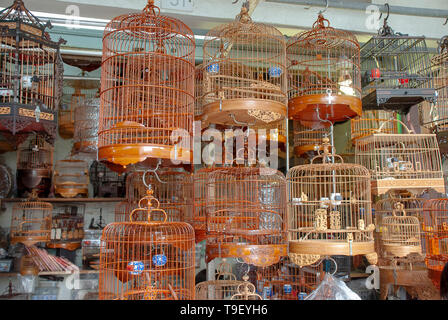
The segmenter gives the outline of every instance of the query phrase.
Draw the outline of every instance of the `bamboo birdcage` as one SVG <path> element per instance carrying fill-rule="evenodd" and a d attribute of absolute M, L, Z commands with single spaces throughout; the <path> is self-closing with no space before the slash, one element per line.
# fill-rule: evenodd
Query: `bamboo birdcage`
<path fill-rule="evenodd" d="M 362 138 L 356 140 L 355 149 L 355 158 L 356 163 L 363 165 L 371 172 L 372 178 L 372 193 L 380 195 L 392 190 L 407 190 L 413 193 L 418 194 L 430 188 L 442 193 L 445 191 L 440 152 L 438 146 L 437 138 L 435 134 L 416 134 L 409 130 L 405 124 L 398 120 L 388 120 L 401 123 L 403 128 L 406 129 L 407 133 L 399 134 L 391 134 L 383 133 L 384 122 L 376 132 Z"/>
<path fill-rule="evenodd" d="M 177 139 L 172 139 L 172 135 L 179 134 L 183 140 L 192 137 L 194 109 L 194 67 L 195 41 L 192 31 L 183 23 L 177 19 L 161 15 L 153 0 L 149 0 L 147 5 L 141 13 L 127 14 L 114 18 L 105 28 L 103 39 L 103 53 L 100 114 L 98 141 L 98 158 L 123 167 L 143 161 L 148 158 L 153 160 L 161 159 L 170 164 L 172 159 L 190 163 L 192 158 L 192 146 L 183 144 L 178 145 Z"/>
<path fill-rule="evenodd" d="M 329 139 L 325 137 L 320 155 L 312 159 L 311 164 L 297 166 L 290 169 L 287 175 L 288 193 L 289 239 L 289 254 L 291 261 L 300 266 L 309 265 L 319 260 L 321 256 L 342 255 L 347 256 L 364 255 L 375 265 L 377 257 L 374 248 L 373 230 L 375 229 L 372 219 L 370 181 L 370 175 L 367 169 L 359 164 L 344 163 L 341 157 L 330 153 Z M 322 163 L 315 163 L 317 159 L 322 159 Z"/>
<path fill-rule="evenodd" d="M 323 268 L 323 264 L 311 266 L 300 267 L 290 261 L 290 258 L 286 256 L 281 259 L 278 263 L 268 267 L 262 268 L 257 268 L 257 287 L 259 292 L 262 292 L 264 287 L 270 288 L 271 294 L 271 299 L 278 300 L 298 300 L 298 294 L 303 293 L 310 294 L 320 283 L 324 275 Z"/>
<path fill-rule="evenodd" d="M 27 200 L 16 204 L 13 206 L 12 213 L 10 233 L 10 238 L 11 244 L 22 243 L 27 246 L 30 246 L 37 243 L 42 242 L 44 243 L 50 241 L 51 232 L 52 214 L 53 207 L 52 207 L 51 203 L 41 201 L 37 198 L 37 194 L 34 189 L 33 192 Z"/>
<path fill-rule="evenodd" d="M 166 213 L 160 208 L 160 204 L 149 188 L 147 195 L 140 200 L 138 207 L 131 212 L 129 222 L 111 223 L 104 228 L 101 240 L 104 244 L 100 251 L 99 300 L 179 300 L 194 299 L 195 293 L 194 287 L 195 267 L 195 250 L 194 231 L 190 224 L 179 222 L 166 222 Z M 135 222 L 132 217 L 138 212 L 147 214 L 147 221 Z M 162 221 L 152 221 L 152 215 L 161 215 L 165 217 Z"/>
<path fill-rule="evenodd" d="M 247 8 L 243 6 L 240 13 L 233 22 L 221 25 L 209 31 L 205 38 L 203 46 L 203 61 L 202 70 L 203 76 L 202 87 L 202 120 L 207 123 L 238 126 L 250 124 L 254 126 L 263 126 L 269 123 L 280 121 L 285 118 L 287 97 L 286 88 L 286 44 L 281 32 L 272 26 L 253 22 L 250 17 Z"/>
<path fill-rule="evenodd" d="M 289 80 L 289 108 L 288 115 L 290 119 L 300 120 L 306 126 L 323 119 L 338 123 L 362 114 L 361 93 L 360 52 L 360 46 L 355 36 L 349 32 L 335 29 L 331 27 L 329 21 L 320 13 L 311 30 L 298 34 L 288 40 L 287 49 Z"/>
<path fill-rule="evenodd" d="M 83 102 L 76 106 L 74 118 L 74 127 L 73 148 L 75 152 L 94 153 L 98 152 L 97 151 L 99 118 L 99 112 L 100 100 L 97 96 L 92 98 L 83 100 Z"/>
<path fill-rule="evenodd" d="M 48 248 L 64 249 L 72 251 L 81 248 L 81 243 L 84 237 L 84 221 L 85 205 L 81 204 L 73 205 L 69 205 L 55 206 L 53 213 L 52 220 L 51 239 L 47 244 Z"/>
<path fill-rule="evenodd" d="M 381 250 L 385 256 L 400 257 L 405 257 L 412 253 L 422 254 L 421 239 L 421 235 L 420 222 L 418 218 L 414 216 L 408 216 L 403 204 L 399 202 L 394 204 L 394 208 L 390 214 L 382 217 L 381 226 L 382 230 L 381 239 Z M 397 215 L 398 211 L 402 215 Z"/>
<path fill-rule="evenodd" d="M 287 254 L 286 226 L 287 221 L 285 201 L 286 195 L 286 183 L 284 175 L 279 171 L 263 167 L 224 167 L 210 173 L 207 178 L 206 189 L 206 261 L 208 262 L 218 257 L 222 258 L 239 257 L 246 263 L 258 266 L 267 266 L 278 262 L 281 257 Z"/>
<path fill-rule="evenodd" d="M 398 132 L 398 123 L 394 121 L 388 121 L 396 118 L 396 113 L 392 111 L 380 110 L 365 110 L 360 117 L 358 117 L 351 119 L 351 138 L 353 145 L 356 140 L 363 137 L 376 132 L 384 122 L 385 123 L 382 129 L 384 133 L 397 134 Z"/>
<path fill-rule="evenodd" d="M 312 128 L 304 126 L 298 121 L 294 121 L 294 152 L 296 156 L 300 157 L 311 158 L 315 156 L 319 146 L 322 144 L 324 138 L 330 135 L 331 131 L 331 127 L 324 125 L 324 123 L 315 122 L 315 128 Z"/>
<path fill-rule="evenodd" d="M 426 253 L 425 262 L 428 269 L 428 275 L 436 287 L 440 288 L 441 273 L 446 263 L 448 263 L 448 199 L 444 198 L 445 199 L 435 199 L 427 200 L 424 204 L 424 219 L 422 229 L 423 233 L 422 237 L 423 243 L 424 253 Z"/>
<path fill-rule="evenodd" d="M 57 161 L 55 165 L 54 177 L 54 181 L 55 193 L 65 198 L 71 198 L 75 197 L 79 195 L 86 197 L 88 196 L 89 174 L 88 170 L 89 170 L 87 161 L 69 158 L 68 159 L 62 160 Z"/>
<path fill-rule="evenodd" d="M 52 174 L 53 160 L 53 147 L 40 135 L 36 134 L 30 137 L 23 143 L 19 146 L 17 154 L 17 185 L 19 196 L 23 195 L 27 192 L 29 193 L 33 188 L 37 188 L 38 196 L 47 196 L 50 191 Z"/>
<path fill-rule="evenodd" d="M 46 28 L 51 26 L 50 22 L 44 24 L 29 11 L 25 7 L 22 0 L 15 0 L 11 6 L 0 11 L 0 131 L 9 131 L 14 135 L 18 133 L 45 132 L 49 135 L 51 140 L 55 139 L 57 120 L 56 114 L 62 94 L 62 86 L 63 64 L 60 55 L 60 45 L 66 42 L 61 38 L 58 43 L 51 40 Z"/>
<path fill-rule="evenodd" d="M 223 261 L 218 267 L 214 280 L 206 281 L 201 282 L 196 285 L 195 290 L 196 291 L 195 298 L 197 300 L 230 300 L 233 295 L 237 293 L 238 286 L 245 282 L 237 280 L 236 275 L 231 272 L 231 267 L 224 258 Z"/>

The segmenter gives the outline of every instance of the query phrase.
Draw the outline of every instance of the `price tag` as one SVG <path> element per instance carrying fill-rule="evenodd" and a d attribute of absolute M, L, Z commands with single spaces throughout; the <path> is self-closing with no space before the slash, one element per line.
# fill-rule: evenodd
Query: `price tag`
<path fill-rule="evenodd" d="M 193 10 L 193 0 L 161 0 L 161 8 L 164 9 L 170 9 L 175 10 L 188 12 L 192 12 Z"/>

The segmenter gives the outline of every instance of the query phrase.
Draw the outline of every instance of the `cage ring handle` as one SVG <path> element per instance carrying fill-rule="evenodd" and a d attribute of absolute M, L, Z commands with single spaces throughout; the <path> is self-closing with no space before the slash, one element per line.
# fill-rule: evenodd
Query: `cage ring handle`
<path fill-rule="evenodd" d="M 320 154 L 312 158 L 310 164 L 313 164 L 315 159 L 324 158 L 326 156 L 330 157 L 337 158 L 342 162 L 340 163 L 344 163 L 344 160 L 340 155 L 336 154 L 330 154 L 320 153 Z"/>
<path fill-rule="evenodd" d="M 132 211 L 129 218 L 131 223 L 134 222 L 133 217 L 136 212 L 138 212 L 142 211 L 147 212 L 148 217 L 146 222 L 151 223 L 155 221 L 151 221 L 151 213 L 156 212 L 160 212 L 164 214 L 164 218 L 162 222 L 159 223 L 166 223 L 167 219 L 167 213 L 162 209 L 153 209 L 141 208 L 137 208 L 133 210 Z"/>
<path fill-rule="evenodd" d="M 385 124 L 389 122 L 394 122 L 394 121 L 399 123 L 404 127 L 405 127 L 409 135 L 410 134 L 414 132 L 414 131 L 408 128 L 408 127 L 405 123 L 398 119 L 388 119 L 387 121 L 386 119 L 376 131 L 379 132 L 377 133 L 381 132 Z"/>
<path fill-rule="evenodd" d="M 404 204 L 400 202 L 396 202 L 394 205 L 394 209 L 392 211 L 393 216 L 395 217 L 397 216 L 396 214 L 397 212 L 401 212 L 404 217 L 406 217 L 406 210 L 404 208 Z"/>
<path fill-rule="evenodd" d="M 148 0 L 148 2 L 146 6 L 144 7 L 143 12 L 146 12 L 153 15 L 160 15 L 160 8 L 154 4 L 154 0 Z"/>

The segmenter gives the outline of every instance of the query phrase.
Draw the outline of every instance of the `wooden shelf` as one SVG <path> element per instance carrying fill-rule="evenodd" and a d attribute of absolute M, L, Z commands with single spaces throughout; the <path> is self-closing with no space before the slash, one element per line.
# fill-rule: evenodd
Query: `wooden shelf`
<path fill-rule="evenodd" d="M 39 272 L 38 276 L 53 275 L 68 275 L 76 273 L 73 271 L 58 271 L 50 272 L 44 271 L 46 272 Z M 99 270 L 79 270 L 79 274 L 98 274 L 99 272 Z M 0 272 L 0 277 L 16 276 L 20 273 L 18 272 L 14 272 L 4 273 Z"/>
<path fill-rule="evenodd" d="M 47 202 L 57 203 L 62 202 L 73 202 L 85 203 L 106 202 L 120 202 L 125 200 L 125 198 L 39 198 L 39 200 Z M 7 198 L 3 199 L 0 199 L 1 202 L 20 202 L 25 200 L 28 198 Z"/>

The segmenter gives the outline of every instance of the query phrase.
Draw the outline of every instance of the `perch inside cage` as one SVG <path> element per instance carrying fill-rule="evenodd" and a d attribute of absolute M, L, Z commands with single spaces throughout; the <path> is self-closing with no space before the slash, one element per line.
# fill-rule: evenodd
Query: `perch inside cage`
<path fill-rule="evenodd" d="M 274 27 L 268 25 L 252 22 L 247 9 L 244 5 L 234 22 L 218 26 L 207 33 L 203 47 L 202 84 L 199 100 L 199 104 L 202 108 L 201 119 L 207 123 L 238 126 L 250 124 L 254 126 L 260 126 L 279 121 L 285 118 L 287 97 L 286 88 L 286 44 L 282 34 Z"/>
<path fill-rule="evenodd" d="M 365 110 L 360 117 L 357 117 L 351 120 L 351 139 L 353 143 L 358 139 L 373 133 L 377 132 L 377 131 L 383 123 L 385 123 L 382 130 L 385 133 L 398 134 L 398 123 L 394 121 L 388 121 L 396 118 L 396 113 L 392 111 L 378 110 Z"/>
<path fill-rule="evenodd" d="M 99 111 L 100 100 L 97 96 L 90 99 L 83 100 L 83 102 L 76 106 L 74 113 L 74 127 L 73 148 L 75 152 L 93 153 L 97 153 L 98 133 Z"/>
<path fill-rule="evenodd" d="M 355 36 L 349 32 L 335 29 L 331 27 L 329 21 L 319 14 L 318 18 L 311 29 L 288 39 L 287 49 L 289 80 L 289 109 L 288 114 L 289 118 L 310 123 L 317 122 L 322 118 L 334 122 L 341 122 L 362 114 L 361 93 L 360 52 L 359 44 Z"/>
<path fill-rule="evenodd" d="M 240 258 L 246 263 L 258 266 L 267 266 L 279 261 L 280 257 L 287 255 L 286 226 L 287 222 L 285 201 L 286 195 L 286 183 L 284 175 L 279 171 L 263 167 L 224 167 L 211 172 L 208 176 L 206 187 L 206 256 L 207 263 L 217 257 L 226 258 L 232 257 Z"/>
<path fill-rule="evenodd" d="M 84 219 L 85 205 L 79 204 L 81 205 L 70 205 L 58 206 L 54 208 L 52 219 L 51 238 L 47 245 L 48 248 L 64 249 L 72 251 L 81 247 L 81 242 L 84 237 Z"/>
<path fill-rule="evenodd" d="M 40 201 L 37 197 L 37 193 L 34 189 L 33 192 L 28 199 L 13 206 L 12 213 L 10 235 L 10 240 L 12 244 L 18 243 L 22 243 L 27 246 L 30 246 L 37 243 L 42 242 L 44 243 L 50 241 L 51 234 L 52 212 L 53 208 L 50 203 Z"/>
<path fill-rule="evenodd" d="M 89 170 L 87 161 L 82 160 L 70 159 L 60 160 L 55 163 L 54 181 L 55 193 L 65 198 L 71 198 L 75 197 L 79 195 L 86 197 L 88 196 L 89 174 L 88 170 Z"/>
<path fill-rule="evenodd" d="M 100 252 L 99 296 L 100 300 L 177 300 L 194 299 L 195 293 L 194 287 L 195 269 L 195 246 L 194 231 L 190 224 L 179 222 L 167 222 L 166 212 L 161 209 L 159 201 L 153 197 L 153 191 L 149 189 L 147 195 L 140 200 L 138 207 L 131 212 L 129 222 L 111 223 L 104 228 L 101 240 L 104 244 Z M 147 214 L 147 220 L 137 222 L 132 219 L 137 214 Z M 160 221 L 154 221 L 153 217 L 158 215 L 165 217 Z"/>
<path fill-rule="evenodd" d="M 332 129 L 324 123 L 320 123 L 316 122 L 314 128 L 307 127 L 302 125 L 299 121 L 294 121 L 294 152 L 296 156 L 300 157 L 311 158 L 315 156 L 319 146 L 323 143 L 323 138 L 330 136 Z"/>
<path fill-rule="evenodd" d="M 291 261 L 300 266 L 309 265 L 319 260 L 321 256 L 342 255 L 346 256 L 365 255 L 371 263 L 376 264 L 376 254 L 374 250 L 373 231 L 375 227 L 372 220 L 371 203 L 370 174 L 366 168 L 356 164 L 344 163 L 340 156 L 330 153 L 329 139 L 325 137 L 321 154 L 312 159 L 311 164 L 297 166 L 290 169 L 287 175 L 288 195 L 289 237 L 289 254 Z M 316 163 L 320 158 L 323 163 Z"/>
<path fill-rule="evenodd" d="M 389 191 L 407 190 L 415 194 L 419 194 L 426 190 L 431 188 L 444 194 L 445 190 L 440 152 L 435 134 L 417 134 L 412 132 L 405 124 L 398 120 L 394 119 L 388 121 L 395 121 L 400 123 L 407 133 L 399 134 L 393 134 L 383 133 L 383 128 L 387 121 L 383 123 L 376 132 L 362 138 L 356 140 L 355 147 L 355 158 L 356 163 L 363 165 L 369 170 L 372 176 L 372 192 L 375 194 L 383 194 Z"/>
<path fill-rule="evenodd" d="M 144 161 L 148 158 L 148 162 L 160 159 L 165 163 L 172 159 L 191 163 L 192 149 L 189 145 L 179 144 L 172 136 L 178 134 L 183 139 L 189 139 L 192 134 L 194 109 L 194 67 L 195 43 L 193 33 L 186 25 L 177 19 L 161 15 L 153 0 L 149 0 L 142 12 L 123 15 L 115 18 L 106 26 L 103 39 L 104 44 L 102 68 L 98 146 L 98 157 L 100 161 L 106 161 L 122 167 Z"/>

